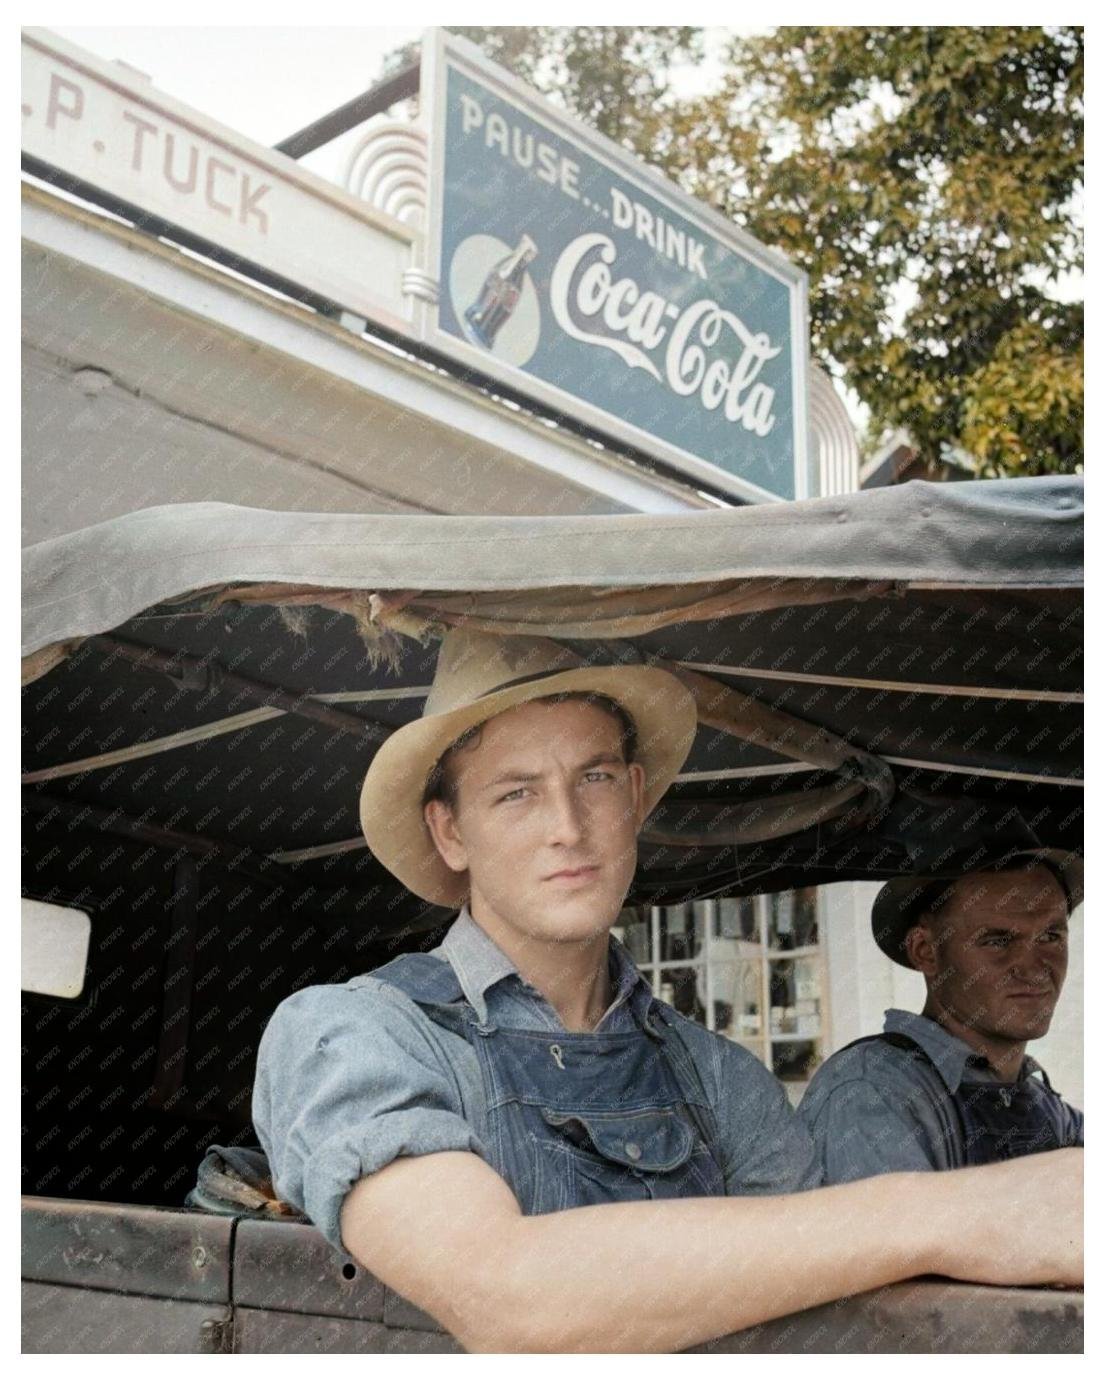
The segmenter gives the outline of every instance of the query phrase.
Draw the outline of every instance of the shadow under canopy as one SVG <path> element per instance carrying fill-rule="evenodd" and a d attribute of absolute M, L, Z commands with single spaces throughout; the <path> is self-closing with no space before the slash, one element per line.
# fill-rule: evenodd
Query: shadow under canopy
<path fill-rule="evenodd" d="M 493 518 L 300 514 L 204 503 L 146 509 L 28 549 L 24 569 L 24 803 L 33 814 L 82 812 L 87 823 L 202 855 L 213 849 L 240 868 L 329 895 L 371 887 L 376 903 L 392 888 L 359 840 L 357 797 L 362 774 L 385 735 L 420 713 L 445 625 L 557 638 L 586 660 L 661 663 L 681 675 L 699 700 L 700 732 L 681 776 L 646 826 L 631 902 L 663 903 L 724 892 L 729 895 L 967 865 L 1017 846 L 1081 847 L 1082 481 L 1050 479 L 909 485 L 830 499 L 673 516 Z M 394 911 L 410 918 L 411 899 L 393 896 Z"/>

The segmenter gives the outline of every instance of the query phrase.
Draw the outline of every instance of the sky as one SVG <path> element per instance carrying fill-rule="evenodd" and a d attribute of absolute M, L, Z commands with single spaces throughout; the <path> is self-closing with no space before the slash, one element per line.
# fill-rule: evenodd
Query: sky
<path fill-rule="evenodd" d="M 423 33 L 422 26 L 337 28 L 287 27 L 51 27 L 55 33 L 107 60 L 120 60 L 148 75 L 158 89 L 265 145 L 273 145 L 369 88 L 379 76 L 386 54 Z M 300 160 L 304 166 L 324 177 L 340 180 L 344 157 L 355 133 Z"/>

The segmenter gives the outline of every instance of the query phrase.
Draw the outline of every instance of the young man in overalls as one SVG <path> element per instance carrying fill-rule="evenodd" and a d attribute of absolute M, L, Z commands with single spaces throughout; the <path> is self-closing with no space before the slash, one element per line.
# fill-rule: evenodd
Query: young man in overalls
<path fill-rule="evenodd" d="M 871 921 L 876 942 L 891 959 L 924 975 L 927 995 L 922 1014 L 888 1010 L 883 1034 L 854 1042 L 825 1062 L 814 1076 L 800 1109 L 815 1138 L 828 1183 L 841 1183 L 886 1172 L 959 1168 L 1083 1144 L 1083 1115 L 1053 1090 L 1042 1068 L 1026 1054 L 1026 1043 L 1047 1033 L 1066 973 L 1068 919 L 1082 892 L 1081 859 L 1042 851 L 1011 855 L 991 867 L 956 878 L 905 878 L 887 883 L 876 898 Z"/>
<path fill-rule="evenodd" d="M 442 1323 L 472 1351 L 673 1350 L 827 1300 L 925 1272 L 1013 1283 L 1081 1279 L 1079 1159 L 1062 1154 L 1028 1162 L 918 1182 L 909 1177 L 821 1191 L 813 1144 L 778 1083 L 752 1055 L 658 1002 L 611 931 L 635 871 L 637 832 L 685 761 L 697 727 L 694 701 L 675 676 L 647 666 L 585 666 L 554 642 L 450 631 L 421 719 L 397 731 L 377 753 L 362 787 L 361 820 L 370 849 L 413 893 L 460 911 L 438 950 L 403 956 L 343 986 L 307 988 L 280 1004 L 260 1047 L 253 1114 L 280 1196 L 305 1210 L 330 1241 Z M 963 1220 L 985 1192 L 1025 1192 L 1031 1209 L 965 1237 Z"/>

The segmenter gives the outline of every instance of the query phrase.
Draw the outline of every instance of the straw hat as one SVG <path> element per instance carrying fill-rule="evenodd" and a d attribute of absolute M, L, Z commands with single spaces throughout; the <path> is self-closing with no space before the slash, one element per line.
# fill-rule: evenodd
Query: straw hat
<path fill-rule="evenodd" d="M 909 931 L 955 880 L 963 876 L 1026 868 L 1034 864 L 1045 868 L 1052 873 L 1066 894 L 1068 914 L 1084 899 L 1084 863 L 1080 855 L 1056 849 L 1039 848 L 1014 851 L 991 863 L 972 869 L 967 873 L 949 873 L 897 878 L 884 885 L 875 898 L 871 916 L 873 936 L 884 953 L 899 965 L 912 968 L 905 949 L 905 938 Z"/>
<path fill-rule="evenodd" d="M 443 637 L 433 684 L 420 719 L 395 731 L 378 750 L 365 777 L 360 796 L 360 823 L 371 852 L 413 893 L 440 906 L 459 907 L 468 895 L 467 875 L 452 872 L 438 853 L 423 819 L 422 802 L 429 775 L 444 753 L 465 731 L 509 709 L 540 697 L 566 692 L 602 694 L 619 703 L 631 717 L 637 729 L 637 759 L 645 771 L 645 815 L 653 809 L 685 761 L 693 742 L 698 718 L 693 696 L 674 675 L 660 669 L 637 665 L 590 665 L 554 641 L 533 637 L 506 637 L 454 628 Z"/>

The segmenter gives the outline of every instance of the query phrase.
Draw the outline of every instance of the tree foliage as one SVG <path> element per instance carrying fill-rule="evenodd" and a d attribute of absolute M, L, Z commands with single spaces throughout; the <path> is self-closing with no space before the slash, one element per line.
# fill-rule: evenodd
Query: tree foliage
<path fill-rule="evenodd" d="M 806 269 L 810 276 L 811 343 L 815 356 L 871 408 L 872 433 L 903 426 L 931 462 L 950 446 L 970 453 L 982 474 L 1029 474 L 1081 468 L 1083 407 L 1081 303 L 1060 300 L 1057 291 L 1081 265 L 1083 39 L 1080 27 L 789 27 L 731 41 L 716 89 L 681 102 L 672 95 L 672 68 L 701 56 L 703 33 L 689 28 L 513 28 L 458 29 L 494 58 Z"/>

